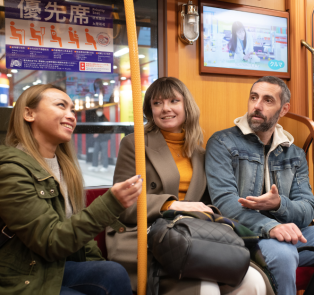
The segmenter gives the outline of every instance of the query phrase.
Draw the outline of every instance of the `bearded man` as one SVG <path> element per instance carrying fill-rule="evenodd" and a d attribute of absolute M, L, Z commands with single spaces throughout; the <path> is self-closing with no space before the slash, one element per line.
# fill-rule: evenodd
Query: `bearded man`
<path fill-rule="evenodd" d="M 278 120 L 290 110 L 290 91 L 284 82 L 277 77 L 265 76 L 256 81 L 251 88 L 248 103 L 248 112 L 243 117 L 237 118 L 234 122 L 236 126 L 216 133 L 208 141 L 206 151 L 206 161 L 205 165 L 209 192 L 213 204 L 219 208 L 223 215 L 237 220 L 250 229 L 260 237 L 259 246 L 268 266 L 275 278 L 278 285 L 278 295 L 296 295 L 296 267 L 301 266 L 314 266 L 314 252 L 306 251 L 298 253 L 297 248 L 303 246 L 314 246 L 314 226 L 308 226 L 314 218 L 314 200 L 311 187 L 309 183 L 308 168 L 304 151 L 293 144 L 294 138 L 278 124 Z"/>

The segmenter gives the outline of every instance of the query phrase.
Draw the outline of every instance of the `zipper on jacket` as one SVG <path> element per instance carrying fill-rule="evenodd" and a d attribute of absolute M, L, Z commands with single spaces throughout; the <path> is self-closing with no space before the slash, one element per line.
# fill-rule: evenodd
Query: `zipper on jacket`
<path fill-rule="evenodd" d="M 161 236 L 159 240 L 159 242 L 160 244 L 163 240 L 167 232 L 172 228 L 173 228 L 176 222 L 184 218 L 193 218 L 195 217 L 187 216 L 179 215 L 179 216 L 175 218 L 172 222 L 168 224 L 165 230 Z"/>
<path fill-rule="evenodd" d="M 29 277 L 30 276 L 33 270 L 34 266 L 36 263 L 36 262 L 34 259 L 30 264 L 31 268 L 29 273 Z"/>

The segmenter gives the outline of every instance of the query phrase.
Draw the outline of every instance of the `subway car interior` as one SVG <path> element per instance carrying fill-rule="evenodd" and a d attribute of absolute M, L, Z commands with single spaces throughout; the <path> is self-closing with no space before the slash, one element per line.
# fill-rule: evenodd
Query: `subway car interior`
<path fill-rule="evenodd" d="M 314 295 L 314 244 L 304 242 L 305 233 L 314 223 L 314 85 L 314 0 L 72 0 L 0 0 L 0 294 L 138 294 L 232 294 Z M 191 229 L 184 231 L 179 224 L 187 217 L 201 218 L 196 212 L 207 212 L 205 219 L 219 223 L 222 216 L 228 220 L 222 222 L 238 235 L 249 256 L 245 272 L 237 283 L 229 283 L 238 271 L 221 280 L 216 274 L 226 277 L 226 272 L 213 269 L 213 274 L 205 276 L 206 271 L 195 270 L 190 255 L 206 260 L 207 248 L 193 248 L 191 239 L 188 253 L 180 266 L 177 261 L 162 267 L 163 252 L 169 261 L 183 251 L 179 244 L 169 254 L 165 250 L 151 251 L 152 244 L 161 244 L 179 219 L 177 234 L 192 235 Z M 63 290 L 68 260 L 94 239 L 97 243 L 102 259 L 120 264 L 128 271 L 126 277 L 131 291 L 97 293 L 88 287 L 67 293 Z M 278 267 L 282 273 L 292 259 L 277 259 L 277 269 L 272 268 L 261 242 L 271 240 L 294 247 L 297 261 L 291 277 L 280 277 Z M 237 199 L 249 197 L 269 196 L 276 205 L 247 205 Z M 151 239 L 156 220 L 172 220 L 175 213 L 176 218 L 165 226 L 164 233 L 159 241 Z M 40 93 L 49 91 L 52 100 L 61 95 L 63 102 L 40 113 L 39 109 L 46 97 Z M 75 153 L 66 161 L 76 158 L 72 168 L 68 168 L 62 157 L 69 152 L 63 143 L 66 136 Z M 274 236 L 274 229 L 287 224 L 294 230 L 290 238 Z M 254 270 L 262 281 L 261 291 L 246 291 L 246 284 L 255 286 L 256 276 L 248 276 L 250 270 Z M 83 185 L 85 204 L 80 207 L 70 193 L 79 192 L 78 183 Z M 33 196 L 30 191 L 33 186 L 36 193 L 36 205 L 42 213 L 31 220 Z M 247 227 L 252 236 L 249 244 L 238 231 L 240 226 Z M 45 156 L 42 151 L 52 141 L 56 152 L 51 157 Z M 53 124 L 62 111 L 65 115 L 61 131 Z M 46 158 L 55 157 L 58 169 L 57 178 Z M 34 106 L 27 104 L 33 91 L 37 96 Z M 180 268 L 180 275 L 171 278 L 170 269 Z M 17 117 L 22 105 L 23 111 L 23 127 Z M 297 254 L 296 243 L 307 248 Z M 214 256 L 228 256 L 221 248 Z M 235 251 L 230 253 L 230 263 L 239 253 Z M 59 206 L 63 207 L 64 216 L 57 215 Z M 284 138 L 278 145 L 274 146 L 281 133 Z M 302 259 L 312 254 L 313 258 L 305 263 Z M 29 168 L 33 160 L 39 168 Z M 184 275 L 183 265 L 191 270 Z M 130 178 L 140 174 L 139 180 Z M 48 224 L 39 226 L 43 219 Z M 237 204 L 231 202 L 231 194 Z M 101 215 L 101 206 L 106 208 Z"/>

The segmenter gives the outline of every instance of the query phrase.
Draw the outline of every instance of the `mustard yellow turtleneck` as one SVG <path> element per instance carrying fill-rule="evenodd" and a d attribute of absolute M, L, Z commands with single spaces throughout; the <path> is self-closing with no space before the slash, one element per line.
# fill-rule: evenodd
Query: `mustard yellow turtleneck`
<path fill-rule="evenodd" d="M 180 179 L 178 197 L 180 201 L 184 200 L 187 191 L 189 187 L 193 172 L 192 164 L 188 157 L 182 155 L 182 149 L 184 144 L 185 138 L 185 132 L 179 133 L 172 133 L 162 130 L 160 130 L 165 139 L 169 149 L 174 159 L 180 175 Z M 174 201 L 167 201 L 163 206 L 161 210 L 163 211 L 167 210 Z"/>

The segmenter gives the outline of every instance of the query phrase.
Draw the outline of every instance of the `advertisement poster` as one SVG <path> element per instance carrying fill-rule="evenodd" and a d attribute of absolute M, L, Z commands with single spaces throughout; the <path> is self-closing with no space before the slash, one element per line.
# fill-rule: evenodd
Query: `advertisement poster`
<path fill-rule="evenodd" d="M 5 3 L 6 68 L 57 71 L 88 72 L 94 72 L 113 73 L 113 21 L 111 17 L 111 7 L 93 5 L 63 1 L 33 0 L 6 0 Z"/>
<path fill-rule="evenodd" d="M 283 72 L 288 72 L 287 19 L 283 17 L 278 17 L 233 10 L 204 6 L 203 21 L 204 51 L 204 66 L 237 69 Z"/>

